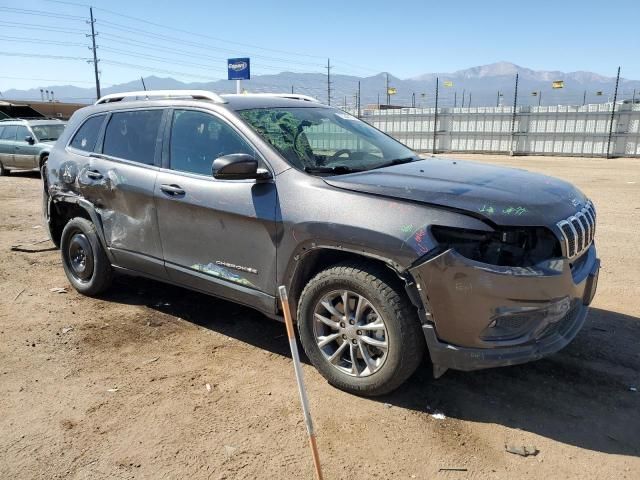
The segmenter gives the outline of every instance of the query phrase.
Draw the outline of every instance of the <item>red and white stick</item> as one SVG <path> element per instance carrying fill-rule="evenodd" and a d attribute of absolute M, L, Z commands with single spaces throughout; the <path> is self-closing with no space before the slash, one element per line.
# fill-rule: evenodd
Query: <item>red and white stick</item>
<path fill-rule="evenodd" d="M 317 480 L 323 480 L 315 433 L 309 407 L 298 350 L 295 336 L 295 332 L 291 315 L 287 292 L 285 286 L 280 286 L 278 290 L 282 306 L 293 362 L 302 408 L 311 448 L 315 470 Z"/>

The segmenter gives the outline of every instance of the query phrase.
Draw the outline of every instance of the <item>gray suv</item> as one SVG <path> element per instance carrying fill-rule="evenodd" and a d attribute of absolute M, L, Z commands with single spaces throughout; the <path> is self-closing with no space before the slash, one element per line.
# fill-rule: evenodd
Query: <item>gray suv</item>
<path fill-rule="evenodd" d="M 59 138 L 65 127 L 65 123 L 57 120 L 33 120 L 9 119 L 0 121 L 0 176 L 13 169 L 39 169 L 47 159 L 54 142 Z"/>
<path fill-rule="evenodd" d="M 171 283 L 247 305 L 279 320 L 281 313 L 276 294 L 279 285 L 287 286 L 302 344 L 311 361 L 333 386 L 362 395 L 380 395 L 395 389 L 413 373 L 428 351 L 436 378 L 449 369 L 467 370 L 524 363 L 558 351 L 573 339 L 582 326 L 596 288 L 599 266 L 594 241 L 596 214 L 594 206 L 579 190 L 564 181 L 524 171 L 442 158 L 423 159 L 391 137 L 340 110 L 303 98 L 262 95 L 219 95 L 202 91 L 161 91 L 111 95 L 76 113 L 51 153 L 44 173 L 45 213 L 51 237 L 60 246 L 63 266 L 70 283 L 81 293 L 94 296 L 106 290 L 115 274 L 137 275 Z"/>

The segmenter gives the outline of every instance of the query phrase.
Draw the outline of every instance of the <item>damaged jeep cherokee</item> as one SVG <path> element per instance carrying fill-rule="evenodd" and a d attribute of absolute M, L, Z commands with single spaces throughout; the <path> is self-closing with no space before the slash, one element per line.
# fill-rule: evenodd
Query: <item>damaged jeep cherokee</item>
<path fill-rule="evenodd" d="M 44 167 L 45 215 L 52 240 L 60 246 L 63 266 L 70 283 L 81 293 L 96 296 L 108 288 L 114 274 L 138 275 L 193 289 L 255 308 L 271 318 L 282 318 L 276 288 L 287 286 L 303 347 L 313 364 L 332 385 L 360 395 L 380 395 L 395 389 L 413 373 L 428 351 L 436 378 L 449 369 L 470 370 L 524 363 L 558 351 L 571 341 L 583 325 L 597 285 L 599 265 L 594 244 L 597 212 L 592 202 L 567 182 L 526 171 L 440 158 L 422 158 L 392 138 L 352 116 L 306 97 L 267 95 L 220 95 L 202 91 L 160 91 L 112 94 L 75 113 Z"/>

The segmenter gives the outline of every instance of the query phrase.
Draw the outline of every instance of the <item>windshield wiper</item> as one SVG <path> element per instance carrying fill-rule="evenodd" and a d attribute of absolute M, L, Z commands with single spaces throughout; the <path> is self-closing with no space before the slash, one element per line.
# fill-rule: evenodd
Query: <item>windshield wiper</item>
<path fill-rule="evenodd" d="M 374 167 L 371 169 L 376 169 L 403 164 L 412 162 L 418 160 L 416 157 L 408 157 L 404 158 L 400 158 L 392 160 Z"/>
<path fill-rule="evenodd" d="M 326 166 L 321 166 L 305 167 L 304 171 L 308 173 L 320 173 L 343 174 L 359 172 L 363 171 L 363 169 L 349 167 L 344 165 L 340 165 L 332 167 Z"/>

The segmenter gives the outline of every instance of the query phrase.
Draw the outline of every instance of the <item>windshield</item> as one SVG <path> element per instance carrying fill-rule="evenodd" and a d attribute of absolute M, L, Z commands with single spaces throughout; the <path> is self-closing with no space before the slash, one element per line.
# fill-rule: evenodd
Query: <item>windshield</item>
<path fill-rule="evenodd" d="M 54 141 L 58 139 L 61 135 L 64 130 L 65 126 L 64 124 L 40 124 L 38 125 L 31 125 L 31 129 L 37 138 L 38 141 Z"/>
<path fill-rule="evenodd" d="M 245 110 L 238 112 L 242 118 L 254 128 L 259 134 L 279 151 L 293 166 L 311 173 L 339 174 L 373 169 L 417 159 L 416 153 L 362 121 L 339 110 L 327 107 L 288 108 L 266 108 Z"/>

